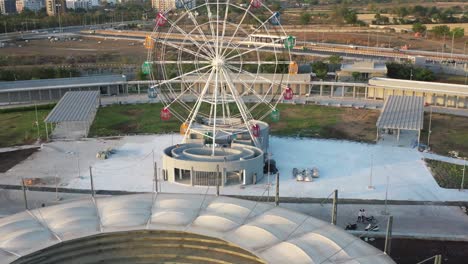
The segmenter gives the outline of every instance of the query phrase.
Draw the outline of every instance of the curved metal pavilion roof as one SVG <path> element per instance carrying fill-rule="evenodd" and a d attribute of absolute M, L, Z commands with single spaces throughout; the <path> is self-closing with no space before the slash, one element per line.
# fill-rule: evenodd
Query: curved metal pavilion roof
<path fill-rule="evenodd" d="M 167 230 L 182 231 L 221 239 L 234 244 L 254 254 L 269 263 L 387 263 L 394 263 L 387 255 L 341 229 L 330 224 L 304 214 L 267 204 L 233 198 L 187 194 L 147 194 L 88 198 L 23 212 L 0 219 L 0 263 L 9 263 L 21 257 L 59 243 L 93 235 L 133 230 Z"/>

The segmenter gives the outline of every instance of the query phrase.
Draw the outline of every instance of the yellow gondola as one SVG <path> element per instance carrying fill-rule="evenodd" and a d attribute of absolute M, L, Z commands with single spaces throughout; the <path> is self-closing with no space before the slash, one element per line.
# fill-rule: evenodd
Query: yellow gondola
<path fill-rule="evenodd" d="M 153 49 L 154 47 L 154 41 L 151 37 L 150 35 L 147 35 L 145 39 L 144 45 L 146 49 Z"/>
<path fill-rule="evenodd" d="M 293 61 L 293 63 L 292 61 L 289 65 L 289 74 L 294 75 L 298 73 L 298 65 L 297 63 Z"/>
<path fill-rule="evenodd" d="M 181 135 L 185 135 L 185 134 L 187 131 L 189 126 L 188 124 L 184 122 L 184 123 L 181 124 L 180 129 L 180 133 Z"/>

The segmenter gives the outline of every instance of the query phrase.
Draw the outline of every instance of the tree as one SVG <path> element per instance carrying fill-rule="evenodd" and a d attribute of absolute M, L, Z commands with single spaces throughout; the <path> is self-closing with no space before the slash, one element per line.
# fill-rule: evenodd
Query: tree
<path fill-rule="evenodd" d="M 321 61 L 316 61 L 311 64 L 313 74 L 314 72 L 318 78 L 323 79 L 327 76 L 328 70 L 328 65 L 325 63 Z"/>
<path fill-rule="evenodd" d="M 354 81 L 358 81 L 361 77 L 361 73 L 357 72 L 352 72 L 352 74 L 351 74 Z"/>
<path fill-rule="evenodd" d="M 433 27 L 431 31 L 433 32 L 436 37 L 440 37 L 451 34 L 450 33 L 450 28 L 446 25 L 439 25 L 441 26 L 437 26 Z"/>
<path fill-rule="evenodd" d="M 422 33 L 426 31 L 427 27 L 423 24 L 419 22 L 415 22 L 417 23 L 413 24 L 412 28 L 413 32 L 417 32 Z"/>
<path fill-rule="evenodd" d="M 454 36 L 454 38 L 462 38 L 464 35 L 464 28 L 458 27 L 456 27 L 451 30 L 450 34 Z"/>
<path fill-rule="evenodd" d="M 310 21 L 312 16 L 311 14 L 306 12 L 307 13 L 302 13 L 300 17 L 300 22 L 302 25 L 306 25 L 309 24 Z"/>
<path fill-rule="evenodd" d="M 327 60 L 330 64 L 341 64 L 342 60 L 343 60 L 342 57 L 341 57 L 338 55 L 332 55 L 328 57 Z"/>

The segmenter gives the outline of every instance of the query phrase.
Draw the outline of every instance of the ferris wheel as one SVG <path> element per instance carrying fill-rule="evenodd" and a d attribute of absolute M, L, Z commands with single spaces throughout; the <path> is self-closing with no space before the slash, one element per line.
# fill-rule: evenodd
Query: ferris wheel
<path fill-rule="evenodd" d="M 231 0 L 198 0 L 203 2 L 193 7 L 193 0 L 179 0 L 176 7 L 166 10 L 159 10 L 156 16 L 154 31 L 145 38 L 145 46 L 148 51 L 146 60 L 142 66 L 143 73 L 149 75 L 152 82 L 149 92 L 150 97 L 158 97 L 165 105 L 160 114 L 161 120 L 178 119 L 182 123 L 181 128 L 185 143 L 190 132 L 201 134 L 215 142 L 220 135 L 232 137 L 248 132 L 256 145 L 259 135 L 257 121 L 270 117 L 271 122 L 279 119 L 278 103 L 283 100 L 292 100 L 293 90 L 288 86 L 289 74 L 297 73 L 297 65 L 292 61 L 290 50 L 295 46 L 295 38 L 286 34 L 280 22 L 280 14 L 271 10 L 263 0 L 246 0 L 242 2 Z M 262 83 L 262 92 L 257 91 L 258 83 Z"/>

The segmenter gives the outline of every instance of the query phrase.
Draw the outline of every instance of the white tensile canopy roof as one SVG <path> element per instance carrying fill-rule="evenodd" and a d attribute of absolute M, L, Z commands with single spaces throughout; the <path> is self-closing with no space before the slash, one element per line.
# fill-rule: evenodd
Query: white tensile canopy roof
<path fill-rule="evenodd" d="M 0 263 L 8 263 L 20 257 L 61 242 L 97 234 L 134 230 L 179 230 L 219 238 L 238 245 L 270 263 L 381 263 L 394 263 L 387 255 L 343 230 L 332 225 L 304 214 L 267 204 L 233 198 L 187 194 L 171 194 L 161 193 L 154 195 L 150 193 L 132 195 L 89 198 L 23 212 L 0 219 Z"/>

